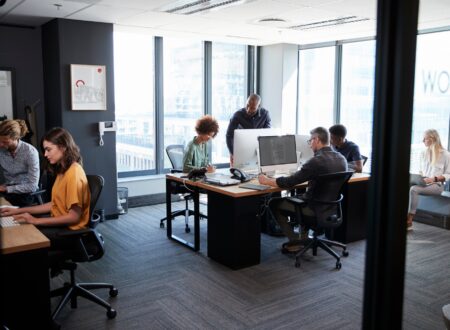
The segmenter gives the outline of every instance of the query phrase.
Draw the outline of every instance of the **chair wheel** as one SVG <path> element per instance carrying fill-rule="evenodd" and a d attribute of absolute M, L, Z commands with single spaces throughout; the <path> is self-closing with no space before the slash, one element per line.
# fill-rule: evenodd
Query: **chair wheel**
<path fill-rule="evenodd" d="M 336 264 L 336 269 L 339 270 L 340 270 L 342 266 L 341 262 L 337 261 Z"/>
<path fill-rule="evenodd" d="M 185 233 L 190 233 L 191 231 L 189 227 L 186 227 L 185 229 Z"/>
<path fill-rule="evenodd" d="M 161 222 L 160 224 L 160 228 L 164 228 L 165 227 L 164 223 Z"/>
<path fill-rule="evenodd" d="M 111 310 L 110 308 L 107 312 L 107 316 L 110 320 L 111 319 L 115 318 L 117 314 L 116 310 L 115 310 L 111 308 Z"/>
<path fill-rule="evenodd" d="M 118 294 L 118 290 L 117 288 L 114 288 L 110 289 L 109 293 L 110 297 L 116 297 Z"/>
<path fill-rule="evenodd" d="M 298 268 L 302 265 L 301 264 L 300 260 L 298 260 L 296 259 L 295 263 L 295 267 Z"/>
<path fill-rule="evenodd" d="M 349 252 L 345 250 L 342 252 L 342 256 L 344 257 L 348 257 L 349 256 Z"/>

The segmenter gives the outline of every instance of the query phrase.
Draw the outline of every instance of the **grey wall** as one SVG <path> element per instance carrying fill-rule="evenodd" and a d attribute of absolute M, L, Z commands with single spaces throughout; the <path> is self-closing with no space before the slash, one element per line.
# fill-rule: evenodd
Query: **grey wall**
<path fill-rule="evenodd" d="M 103 148 L 98 145 L 98 121 L 115 121 L 113 70 L 113 24 L 57 19 L 42 26 L 42 36 L 45 89 L 47 121 L 47 127 L 61 126 L 69 130 L 80 148 L 83 158 L 83 165 L 87 174 L 101 174 L 105 179 L 105 186 L 97 206 L 104 209 L 107 216 L 111 217 L 117 215 L 117 180 L 115 138 L 115 132 L 106 132 L 103 138 L 104 142 Z M 70 64 L 106 65 L 107 80 L 107 111 L 71 111 L 70 81 Z"/>
<path fill-rule="evenodd" d="M 45 131 L 45 110 L 43 80 L 42 54 L 41 39 L 41 28 L 28 28 L 0 26 L 0 67 L 9 67 L 14 69 L 15 75 L 15 117 L 25 119 L 24 106 L 32 104 L 38 100 L 42 100 L 36 108 L 37 120 L 37 132 L 38 142 Z"/>

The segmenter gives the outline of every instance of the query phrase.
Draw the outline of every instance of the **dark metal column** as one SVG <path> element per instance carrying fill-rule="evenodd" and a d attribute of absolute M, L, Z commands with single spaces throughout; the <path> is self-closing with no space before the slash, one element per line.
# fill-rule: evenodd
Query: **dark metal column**
<path fill-rule="evenodd" d="M 369 194 L 369 221 L 366 258 L 363 325 L 363 329 L 401 329 L 403 310 L 403 297 L 406 241 L 406 222 L 409 182 L 409 166 L 413 103 L 416 40 L 419 0 L 400 0 L 394 1 L 378 0 L 374 115 L 372 173 Z"/>

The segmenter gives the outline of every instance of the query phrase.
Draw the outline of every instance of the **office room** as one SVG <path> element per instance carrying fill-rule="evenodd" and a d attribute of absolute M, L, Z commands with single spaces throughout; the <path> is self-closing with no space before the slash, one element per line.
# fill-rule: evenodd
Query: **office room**
<path fill-rule="evenodd" d="M 5 252 L 6 228 L 2 228 L 2 327 L 16 329 L 45 324 L 39 328 L 86 329 L 161 329 L 165 328 L 238 329 L 286 328 L 315 329 L 403 328 L 408 329 L 445 329 L 450 303 L 450 227 L 444 175 L 433 175 L 434 186 L 441 187 L 439 193 L 419 195 L 411 230 L 406 231 L 410 197 L 409 174 L 421 171 L 421 158 L 434 129 L 439 135 L 443 150 L 449 148 L 449 54 L 450 25 L 449 4 L 441 0 L 383 2 L 372 0 L 283 0 L 211 1 L 136 0 L 123 2 L 115 0 L 81 1 L 0 0 L 0 104 L 7 119 L 25 119 L 32 132 L 29 142 L 41 152 L 40 140 L 52 127 L 61 127 L 69 132 L 80 149 L 84 173 L 103 177 L 104 183 L 95 206 L 99 223 L 92 232 L 105 254 L 78 261 L 74 277 L 80 282 L 112 283 L 105 288 L 91 291 L 106 302 L 106 306 L 78 296 L 76 309 L 67 304 L 58 311 L 59 297 L 49 298 L 49 292 L 70 283 L 71 269 L 48 268 L 50 243 L 44 238 L 38 248 Z M 311 128 L 345 124 L 348 140 L 358 144 L 361 155 L 367 156 L 361 179 L 350 181 L 343 202 L 344 218 L 355 219 L 359 224 L 341 226 L 348 256 L 340 256 L 341 267 L 324 249 L 318 249 L 316 257 L 308 250 L 297 265 L 295 254 L 281 252 L 287 237 L 264 231 L 259 212 L 248 189 L 244 198 L 235 198 L 232 186 L 223 196 L 203 184 L 182 180 L 174 173 L 166 149 L 170 145 L 186 146 L 196 135 L 196 120 L 207 114 L 217 119 L 219 131 L 207 146 L 211 162 L 219 172 L 229 173 L 230 157 L 225 136 L 232 114 L 246 106 L 247 97 L 254 92 L 261 96 L 260 106 L 269 112 L 272 126 L 284 135 L 294 134 L 310 138 Z M 100 94 L 94 107 L 75 102 L 74 85 L 79 85 L 86 68 L 88 75 L 100 75 Z M 171 187 L 173 181 L 182 183 L 190 214 L 187 228 L 184 217 L 185 203 Z M 182 213 L 172 221 L 161 221 L 177 209 Z M 41 233 L 31 225 L 19 225 L 33 231 L 33 238 Z M 21 241 L 29 232 L 10 236 Z M 239 231 L 241 220 L 249 226 Z M 226 226 L 217 225 L 215 219 L 221 219 Z M 264 207 L 270 200 L 265 194 Z"/>

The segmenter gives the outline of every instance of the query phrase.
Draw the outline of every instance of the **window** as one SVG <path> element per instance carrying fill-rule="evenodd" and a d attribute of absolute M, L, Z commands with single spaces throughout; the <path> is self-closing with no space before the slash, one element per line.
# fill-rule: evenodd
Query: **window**
<path fill-rule="evenodd" d="M 450 101 L 450 75 L 448 61 L 450 57 L 450 48 L 441 46 L 447 44 L 450 40 L 450 32 L 445 32 L 441 33 L 434 33 L 419 35 L 417 41 L 415 80 L 414 105 L 410 172 L 417 172 L 419 169 L 419 152 L 425 148 L 422 142 L 424 131 L 432 128 L 438 131 L 444 147 L 448 148 Z"/>
<path fill-rule="evenodd" d="M 340 121 L 347 129 L 347 136 L 349 140 L 355 142 L 360 148 L 361 154 L 371 158 L 372 146 L 372 131 L 373 115 L 375 60 L 375 41 L 369 41 L 344 44 L 342 52 L 341 104 L 340 107 Z M 365 170 L 370 170 L 370 166 L 366 166 Z"/>
<path fill-rule="evenodd" d="M 152 173 L 155 169 L 155 149 L 154 94 L 153 45 L 153 36 L 141 35 L 114 31 L 114 68 L 115 102 L 116 119 L 118 128 L 116 136 L 117 167 L 120 177 L 138 173 Z"/>
<path fill-rule="evenodd" d="M 182 144 L 187 145 L 196 134 L 195 129 L 195 122 L 201 117 L 204 112 L 203 97 L 203 47 L 202 42 L 189 40 L 164 38 L 163 42 L 164 80 L 164 147 L 173 144 Z M 164 167 L 170 167 L 170 161 L 165 153 Z"/>
<path fill-rule="evenodd" d="M 299 57 L 299 80 L 298 103 L 298 122 L 297 126 L 300 134 L 309 134 L 310 130 L 316 127 L 321 126 L 328 128 L 333 124 L 334 116 L 334 97 L 335 63 L 335 47 L 326 47 L 304 50 L 300 50 Z"/>
<path fill-rule="evenodd" d="M 225 142 L 226 140 L 225 136 L 229 121 L 233 113 L 245 105 L 246 95 L 246 46 L 222 43 L 213 43 L 212 46 L 212 114 L 219 123 L 219 132 L 212 144 L 212 163 L 229 163 L 229 153 Z"/>

